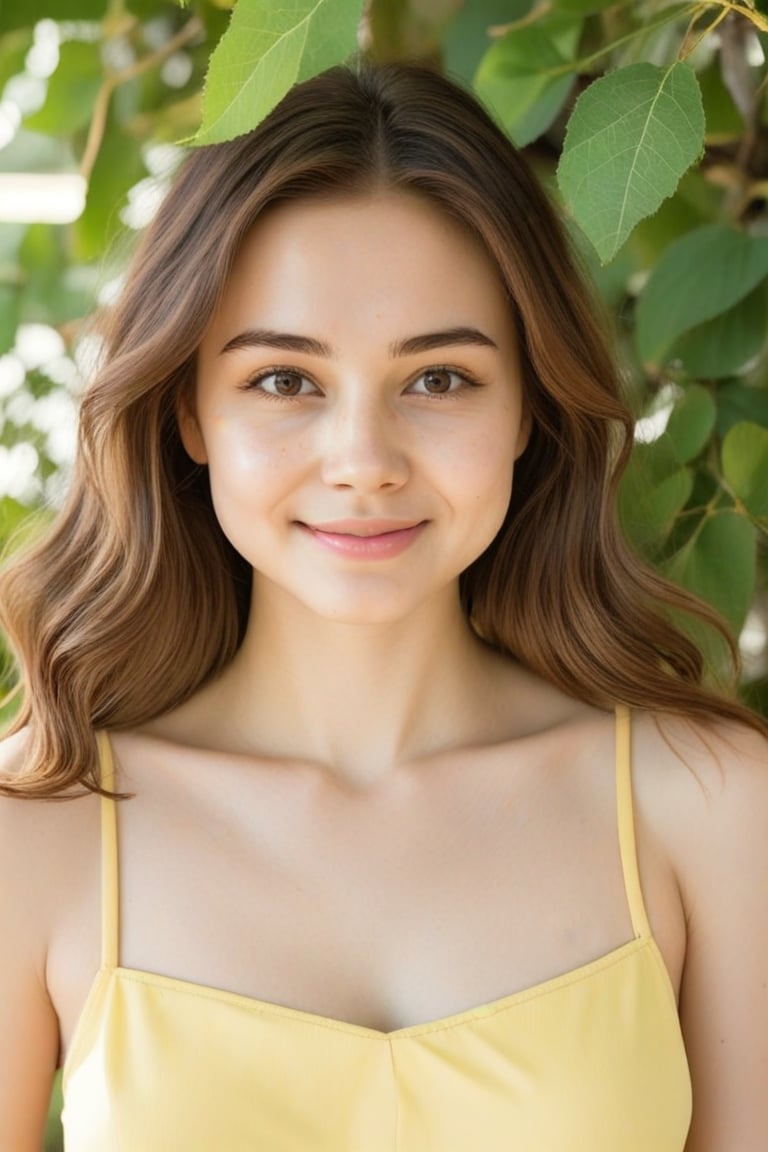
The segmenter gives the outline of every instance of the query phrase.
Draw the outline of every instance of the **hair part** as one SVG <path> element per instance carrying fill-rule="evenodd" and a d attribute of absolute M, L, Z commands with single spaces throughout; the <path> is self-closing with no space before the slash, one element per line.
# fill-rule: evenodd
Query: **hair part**
<path fill-rule="evenodd" d="M 576 698 L 605 707 L 616 702 L 700 719 L 732 719 L 766 731 L 762 720 L 729 695 L 705 687 L 703 658 L 695 643 L 671 622 L 670 613 L 685 613 L 723 635 L 737 669 L 736 645 L 713 610 L 645 567 L 627 548 L 616 522 L 616 489 L 632 445 L 632 419 L 624 406 L 606 323 L 570 251 L 559 219 L 526 163 L 472 96 L 435 72 L 407 64 L 333 69 L 294 88 L 253 133 L 191 152 L 132 261 L 120 301 L 104 322 L 104 363 L 82 399 L 76 465 L 67 501 L 45 538 L 11 558 L 0 581 L 0 616 L 20 666 L 24 701 L 10 730 L 30 726 L 28 771 L 0 792 L 53 797 L 77 784 L 101 792 L 94 729 L 134 727 L 182 703 L 231 661 L 247 628 L 252 572 L 224 537 L 213 510 L 206 472 L 183 449 L 177 425 L 178 399 L 194 388 L 196 348 L 218 305 L 240 244 L 263 211 L 279 202 L 397 190 L 420 195 L 473 231 L 487 247 L 506 286 L 519 337 L 526 401 L 534 421 L 531 440 L 517 463 L 511 504 L 497 539 L 460 577 L 461 604 L 479 635 Z"/>

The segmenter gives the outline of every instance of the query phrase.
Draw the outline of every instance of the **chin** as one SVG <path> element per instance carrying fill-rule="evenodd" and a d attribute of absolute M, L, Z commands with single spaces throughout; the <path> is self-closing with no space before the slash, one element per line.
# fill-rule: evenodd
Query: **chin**
<path fill-rule="evenodd" d="M 335 606 L 327 605 L 310 607 L 310 611 L 316 616 L 328 622 L 346 625 L 371 626 L 393 624 L 410 614 L 407 610 L 393 606 L 389 608 L 381 604 L 373 606 L 355 606 L 347 604 Z"/>

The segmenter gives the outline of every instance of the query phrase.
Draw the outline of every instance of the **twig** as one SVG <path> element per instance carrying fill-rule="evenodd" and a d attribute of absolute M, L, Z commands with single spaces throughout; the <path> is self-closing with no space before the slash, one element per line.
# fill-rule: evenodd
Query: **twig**
<path fill-rule="evenodd" d="M 87 139 L 80 165 L 80 174 L 88 181 L 92 173 L 106 130 L 110 102 L 113 92 L 121 85 L 151 69 L 172 55 L 198 36 L 205 28 L 197 16 L 191 18 L 179 32 L 158 50 L 142 57 L 126 68 L 109 76 L 102 85 L 96 99 Z"/>

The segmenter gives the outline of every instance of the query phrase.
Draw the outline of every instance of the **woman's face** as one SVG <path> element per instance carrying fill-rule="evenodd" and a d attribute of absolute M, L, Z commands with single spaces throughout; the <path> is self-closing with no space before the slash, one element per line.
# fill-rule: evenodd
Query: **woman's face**
<path fill-rule="evenodd" d="M 327 619 L 373 623 L 393 620 L 436 596 L 454 597 L 457 578 L 491 543 L 502 523 L 510 497 L 514 464 L 528 437 L 513 321 L 496 268 L 477 238 L 426 201 L 407 193 L 384 192 L 367 196 L 299 202 L 274 207 L 258 220 L 239 253 L 220 306 L 199 347 L 196 394 L 180 413 L 181 434 L 190 457 L 208 466 L 215 511 L 229 541 L 252 566 L 259 604 L 292 601 Z"/>

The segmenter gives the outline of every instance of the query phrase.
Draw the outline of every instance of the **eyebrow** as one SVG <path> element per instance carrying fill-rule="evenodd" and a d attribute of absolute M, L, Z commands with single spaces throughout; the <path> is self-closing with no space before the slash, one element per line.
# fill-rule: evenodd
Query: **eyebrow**
<path fill-rule="evenodd" d="M 232 338 L 222 347 L 219 355 L 246 348 L 267 347 L 327 358 L 334 357 L 334 351 L 329 344 L 311 337 L 265 329 L 258 328 L 246 330 Z M 389 344 L 389 354 L 392 358 L 417 354 L 447 346 L 470 345 L 498 348 L 497 344 L 488 336 L 476 328 L 465 326 L 458 326 L 439 331 L 412 336 Z"/>

